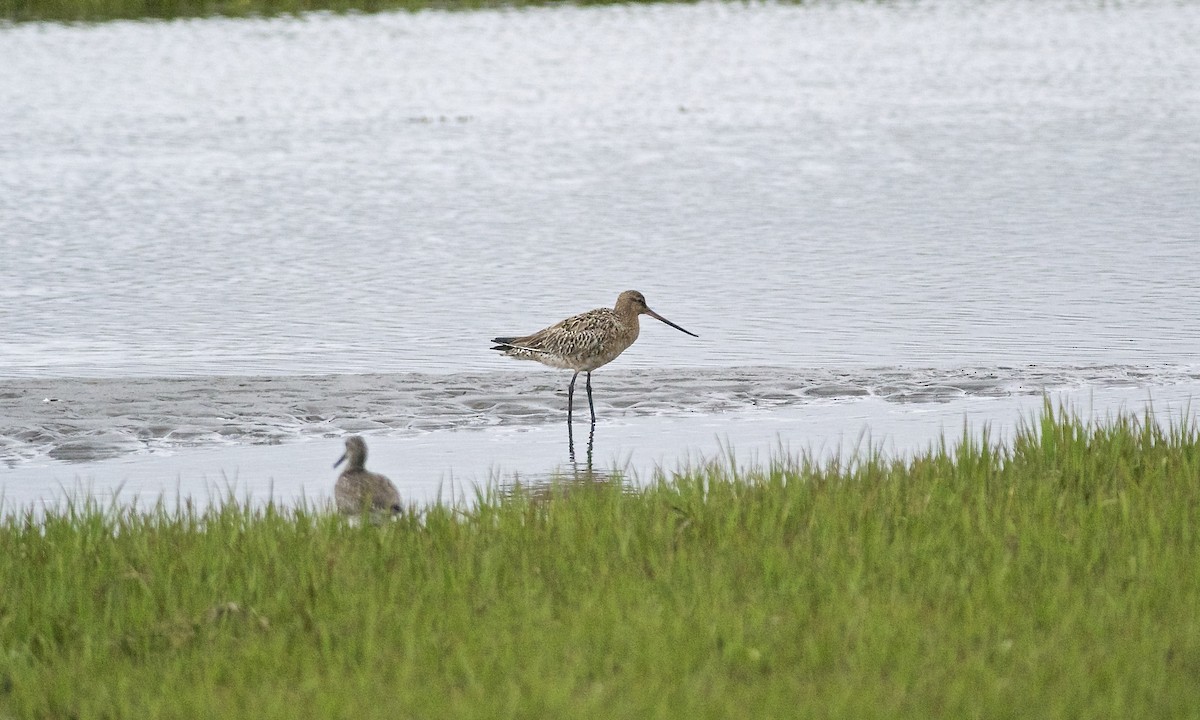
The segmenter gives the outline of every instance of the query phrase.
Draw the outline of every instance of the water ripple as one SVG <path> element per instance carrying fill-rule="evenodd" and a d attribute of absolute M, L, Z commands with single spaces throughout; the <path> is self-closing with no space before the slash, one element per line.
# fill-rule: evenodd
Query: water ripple
<path fill-rule="evenodd" d="M 3 389 L 0 410 L 0 461 L 9 466 L 35 461 L 88 462 L 142 452 L 207 445 L 280 443 L 307 437 L 333 437 L 355 433 L 414 434 L 440 430 L 557 423 L 565 420 L 567 374 L 542 372 L 434 375 L 413 373 L 279 377 L 233 377 L 16 380 Z M 1035 365 L 955 368 L 873 368 L 852 370 L 763 368 L 732 370 L 614 370 L 598 374 L 594 381 L 597 412 L 602 421 L 622 417 L 726 412 L 878 398 L 895 403 L 942 403 L 961 398 L 1002 397 L 1081 387 L 1158 387 L 1200 380 L 1200 368 L 1178 366 L 1126 366 L 1055 367 Z"/>

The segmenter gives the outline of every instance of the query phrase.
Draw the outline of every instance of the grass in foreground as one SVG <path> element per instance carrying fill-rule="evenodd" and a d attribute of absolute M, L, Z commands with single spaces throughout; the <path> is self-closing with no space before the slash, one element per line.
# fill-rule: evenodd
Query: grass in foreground
<path fill-rule="evenodd" d="M 874 456 L 823 464 L 789 458 L 746 474 L 717 464 L 632 492 L 617 485 L 565 488 L 540 498 L 528 493 L 481 498 L 476 508 L 431 507 L 384 526 L 354 525 L 320 511 L 228 506 L 203 513 L 102 511 L 90 506 L 0 524 L 0 717 L 722 718 L 1198 717 L 1200 701 L 1200 436 L 1190 424 L 1167 429 L 1126 416 L 1098 426 L 1050 410 L 1006 448 L 968 439 L 903 463 Z"/>

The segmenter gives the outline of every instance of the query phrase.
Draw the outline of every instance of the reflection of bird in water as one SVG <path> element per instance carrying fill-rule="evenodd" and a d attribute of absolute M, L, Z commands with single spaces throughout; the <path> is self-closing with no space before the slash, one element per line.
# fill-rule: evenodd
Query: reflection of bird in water
<path fill-rule="evenodd" d="M 630 290 L 620 294 L 614 308 L 600 308 L 576 315 L 530 335 L 519 337 L 498 337 L 493 339 L 495 346 L 491 348 L 513 358 L 534 360 L 552 367 L 574 370 L 568 393 L 568 422 L 569 428 L 572 418 L 574 384 L 580 372 L 587 372 L 587 391 L 592 424 L 596 423 L 592 395 L 591 372 L 615 359 L 636 340 L 639 334 L 639 315 L 645 314 L 694 337 L 698 336 L 673 323 L 649 309 L 642 293 Z"/>
<path fill-rule="evenodd" d="M 399 492 L 388 478 L 380 474 L 367 471 L 365 467 L 367 452 L 365 441 L 359 436 L 350 436 L 345 441 L 345 452 L 334 464 L 335 468 L 344 461 L 348 464 L 337 479 L 334 490 L 337 508 L 342 513 L 354 515 L 366 512 L 377 513 L 383 512 L 398 513 L 402 511 Z"/>
<path fill-rule="evenodd" d="M 589 476 L 593 475 L 593 456 L 595 429 L 594 419 L 590 426 L 586 452 L 586 464 L 582 468 L 576 459 L 573 438 L 573 432 L 569 432 L 569 460 L 573 467 L 573 472 L 577 477 L 582 474 Z"/>
<path fill-rule="evenodd" d="M 638 493 L 638 487 L 629 474 L 627 468 L 595 469 L 591 461 L 589 442 L 589 454 L 587 462 L 578 462 L 572 457 L 569 464 L 547 473 L 521 474 L 510 483 L 500 483 L 500 490 L 506 497 L 519 497 L 535 503 L 547 502 L 580 492 L 602 490 L 606 488 L 615 489 L 622 493 Z"/>

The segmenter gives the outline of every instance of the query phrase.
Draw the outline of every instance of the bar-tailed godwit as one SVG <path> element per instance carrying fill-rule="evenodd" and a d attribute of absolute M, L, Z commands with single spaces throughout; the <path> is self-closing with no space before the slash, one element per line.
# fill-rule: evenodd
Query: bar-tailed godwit
<path fill-rule="evenodd" d="M 397 489 L 388 478 L 380 474 L 367 471 L 365 467 L 367 452 L 365 441 L 359 436 L 350 436 L 345 441 L 345 452 L 334 464 L 335 468 L 343 462 L 347 461 L 347 466 L 337 479 L 334 490 L 336 504 L 339 511 L 346 514 L 357 515 L 365 512 L 378 513 L 398 513 L 402 511 L 400 497 Z"/>
<path fill-rule="evenodd" d="M 568 393 L 568 422 L 569 428 L 572 418 L 574 385 L 579 372 L 587 372 L 586 385 L 592 424 L 596 422 L 592 395 L 591 372 L 615 359 L 635 341 L 639 334 L 639 315 L 646 314 L 674 328 L 694 337 L 699 337 L 649 309 L 641 292 L 630 290 L 620 294 L 614 308 L 598 308 L 566 319 L 545 329 L 523 337 L 498 337 L 493 339 L 495 346 L 491 348 L 513 358 L 533 360 L 552 367 L 574 370 Z"/>

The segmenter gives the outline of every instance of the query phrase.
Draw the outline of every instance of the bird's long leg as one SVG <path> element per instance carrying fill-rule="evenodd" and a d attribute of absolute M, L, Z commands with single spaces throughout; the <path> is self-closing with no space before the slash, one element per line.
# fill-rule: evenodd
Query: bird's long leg
<path fill-rule="evenodd" d="M 575 454 L 573 438 L 573 426 L 572 422 L 573 404 L 573 394 L 575 382 L 578 375 L 578 371 L 576 371 L 569 385 L 568 396 L 568 424 L 569 454 L 570 462 L 575 464 Z"/>
<path fill-rule="evenodd" d="M 591 423 L 594 427 L 596 420 L 596 418 L 593 401 L 591 379 L 591 372 L 588 370 L 586 380 L 586 386 L 590 412 L 591 414 Z"/>
<path fill-rule="evenodd" d="M 571 420 L 571 414 L 575 406 L 575 378 L 580 377 L 580 371 L 576 371 L 571 377 L 571 384 L 566 387 L 566 449 L 571 458 L 571 463 L 575 464 L 575 427 Z"/>
<path fill-rule="evenodd" d="M 576 371 L 573 375 L 569 385 L 568 396 L 568 425 L 570 426 L 572 422 L 573 404 L 573 395 L 576 379 L 580 371 Z"/>

